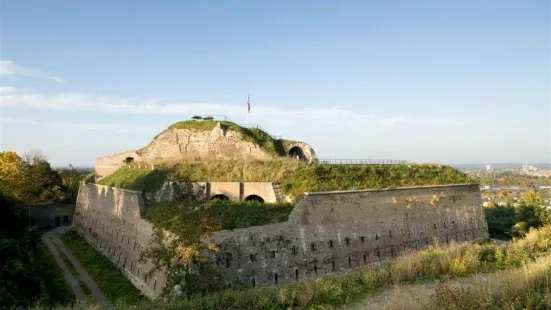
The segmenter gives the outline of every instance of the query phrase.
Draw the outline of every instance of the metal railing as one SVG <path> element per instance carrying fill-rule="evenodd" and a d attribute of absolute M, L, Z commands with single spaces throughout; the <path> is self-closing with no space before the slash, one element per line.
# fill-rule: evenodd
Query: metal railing
<path fill-rule="evenodd" d="M 279 140 L 282 139 L 282 136 L 278 135 L 272 135 L 266 130 L 259 125 L 255 124 L 237 124 L 241 127 L 251 129 L 257 129 L 262 131 L 266 133 L 270 136 L 275 140 Z"/>
<path fill-rule="evenodd" d="M 396 160 L 374 159 L 318 159 L 319 164 L 320 163 L 333 164 L 339 164 L 358 165 L 373 164 L 396 165 L 406 164 L 408 162 L 404 160 Z"/>

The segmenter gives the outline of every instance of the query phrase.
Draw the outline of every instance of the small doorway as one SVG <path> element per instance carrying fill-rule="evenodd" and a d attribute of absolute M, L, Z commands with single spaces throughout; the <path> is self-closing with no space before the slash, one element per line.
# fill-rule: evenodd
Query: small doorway
<path fill-rule="evenodd" d="M 55 219 L 55 226 L 58 227 L 61 225 L 61 218 L 60 216 L 56 216 Z"/>

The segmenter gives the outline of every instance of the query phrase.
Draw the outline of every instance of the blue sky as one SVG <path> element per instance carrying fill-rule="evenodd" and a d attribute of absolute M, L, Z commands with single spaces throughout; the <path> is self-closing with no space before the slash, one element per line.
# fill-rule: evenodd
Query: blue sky
<path fill-rule="evenodd" d="M 226 115 L 239 124 L 246 121 L 246 97 L 250 91 L 252 109 L 249 122 L 259 124 L 274 134 L 309 142 L 321 158 L 378 158 L 441 163 L 550 162 L 550 6 L 547 0 L 515 1 L 504 0 L 418 1 L 213 1 L 51 1 L 3 0 L 1 9 L 0 144 L 2 150 L 14 150 L 21 153 L 34 149 L 42 150 L 54 165 L 92 165 L 96 157 L 143 146 L 170 124 L 198 114 Z"/>

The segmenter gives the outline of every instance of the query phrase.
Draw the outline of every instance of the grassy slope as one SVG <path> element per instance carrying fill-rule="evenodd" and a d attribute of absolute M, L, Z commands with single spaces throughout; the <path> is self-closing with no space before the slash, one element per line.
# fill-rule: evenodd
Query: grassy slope
<path fill-rule="evenodd" d="M 166 176 L 166 171 L 170 170 L 179 175 L 188 177 L 194 181 L 231 182 L 235 181 L 252 182 L 281 182 L 283 191 L 290 196 L 297 197 L 305 192 L 339 190 L 401 187 L 410 186 L 472 183 L 476 181 L 464 173 L 447 166 L 431 165 L 350 165 L 304 164 L 289 160 L 259 161 L 220 160 L 221 161 L 202 161 L 182 163 L 168 168 L 153 170 L 146 170 L 124 167 L 99 182 L 100 184 L 136 190 L 143 190 L 148 184 L 159 187 Z"/>
<path fill-rule="evenodd" d="M 128 279 L 125 278 L 119 269 L 104 256 L 93 248 L 75 232 L 71 231 L 62 235 L 61 238 L 70 249 L 85 269 L 89 272 L 106 296 L 112 301 L 123 300 L 132 303 L 141 300 L 140 293 L 131 283 Z"/>
<path fill-rule="evenodd" d="M 206 214 L 199 214 L 195 211 L 176 207 L 170 203 L 164 202 L 159 202 L 150 207 L 146 208 L 142 214 L 143 218 L 151 222 L 155 225 L 176 233 L 180 232 L 184 229 L 192 229 L 198 224 L 200 216 L 205 216 L 216 226 L 220 225 L 222 229 L 228 229 L 243 228 L 253 226 L 257 226 L 286 221 L 293 208 L 292 204 L 275 204 L 252 202 L 214 202 L 207 203 Z"/>
<path fill-rule="evenodd" d="M 131 168 L 127 166 L 123 166 L 114 173 L 102 179 L 99 184 L 120 188 L 142 191 L 160 188 L 165 181 L 167 176 L 166 171 L 161 169 L 152 170 Z"/>

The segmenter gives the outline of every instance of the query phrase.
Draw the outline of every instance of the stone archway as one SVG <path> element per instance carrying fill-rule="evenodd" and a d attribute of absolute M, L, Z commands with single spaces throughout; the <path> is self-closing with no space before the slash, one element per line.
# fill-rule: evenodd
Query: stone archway
<path fill-rule="evenodd" d="M 251 201 L 263 203 L 266 201 L 261 197 L 257 195 L 250 195 L 246 197 L 245 196 L 245 201 Z"/>
<path fill-rule="evenodd" d="M 291 159 L 301 161 L 306 161 L 308 160 L 303 150 L 298 146 L 294 146 L 289 150 L 288 154 Z"/>
<path fill-rule="evenodd" d="M 229 200 L 229 197 L 223 194 L 219 194 L 212 196 L 210 200 L 216 200 L 225 201 Z"/>

